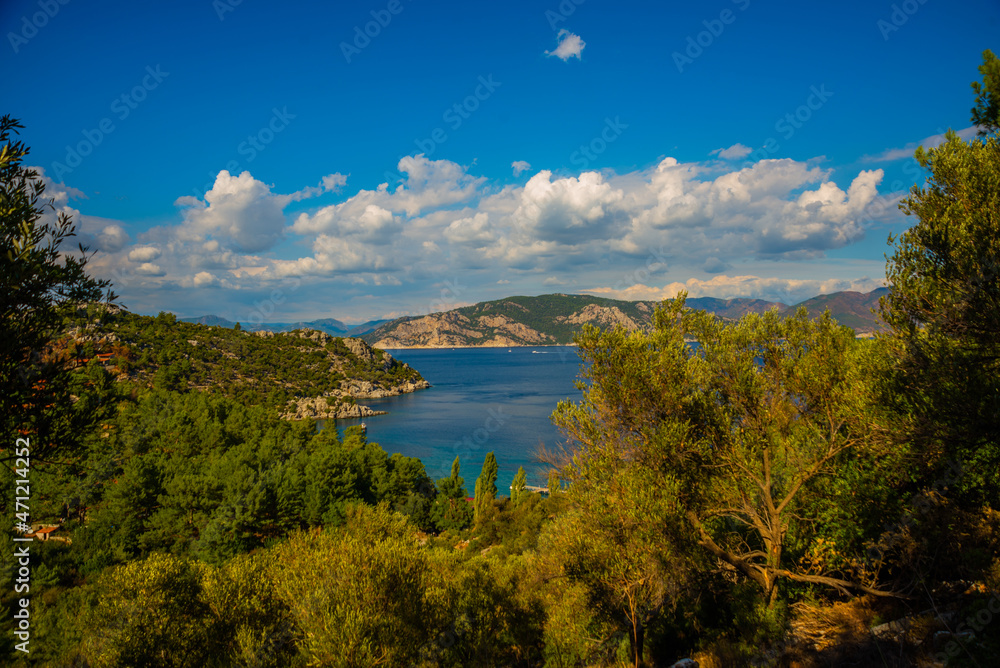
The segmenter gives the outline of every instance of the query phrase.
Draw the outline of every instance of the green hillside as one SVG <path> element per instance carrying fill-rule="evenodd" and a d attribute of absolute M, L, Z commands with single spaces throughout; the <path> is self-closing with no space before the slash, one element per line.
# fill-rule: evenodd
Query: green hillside
<path fill-rule="evenodd" d="M 100 327 L 76 333 L 65 342 L 67 348 L 85 347 L 88 357 L 99 356 L 122 376 L 146 386 L 172 390 L 194 389 L 221 394 L 244 401 L 281 407 L 293 399 L 316 397 L 336 393 L 348 382 L 366 381 L 377 387 L 388 388 L 408 382 L 423 381 L 418 372 L 381 351 L 374 350 L 359 340 L 334 337 L 313 330 L 299 330 L 287 333 L 251 332 L 179 321 L 169 312 L 152 317 L 120 311 L 106 316 Z"/>

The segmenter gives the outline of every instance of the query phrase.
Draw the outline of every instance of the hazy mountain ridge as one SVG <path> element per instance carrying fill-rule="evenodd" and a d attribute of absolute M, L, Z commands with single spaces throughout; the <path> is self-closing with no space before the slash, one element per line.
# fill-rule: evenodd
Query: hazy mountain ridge
<path fill-rule="evenodd" d="M 369 332 L 390 320 L 384 319 L 368 321 L 357 325 L 351 325 L 333 318 L 326 318 L 306 322 L 284 323 L 280 322 L 255 324 L 240 322 L 241 328 L 248 331 L 269 331 L 278 333 L 304 329 L 310 329 L 324 332 L 333 336 L 346 337 L 356 337 Z M 182 322 L 215 326 L 231 329 L 238 323 L 215 315 L 205 315 L 199 317 L 177 318 Z"/>
<path fill-rule="evenodd" d="M 846 291 L 817 296 L 789 308 L 793 310 L 804 306 L 811 317 L 819 316 L 828 308 L 835 319 L 842 324 L 850 327 L 860 334 L 865 334 L 884 329 L 885 326 L 880 317 L 873 313 L 871 309 L 878 309 L 879 299 L 889 293 L 888 288 L 879 288 L 871 292 L 865 293 Z"/>
<path fill-rule="evenodd" d="M 656 301 L 626 301 L 583 295 L 552 294 L 535 297 L 515 296 L 422 316 L 407 316 L 386 322 L 360 337 L 379 348 L 504 347 L 509 346 L 555 345 L 572 343 L 574 333 L 585 323 L 604 327 L 620 324 L 630 329 L 650 327 Z M 880 320 L 870 309 L 878 306 L 878 298 L 888 292 L 885 287 L 869 293 L 841 292 L 819 296 L 792 306 L 782 303 L 750 298 L 723 299 L 707 297 L 687 299 L 688 306 L 713 313 L 727 320 L 734 320 L 748 313 L 762 313 L 773 308 L 789 314 L 802 305 L 813 318 L 829 308 L 834 318 L 863 335 L 882 328 Z"/>

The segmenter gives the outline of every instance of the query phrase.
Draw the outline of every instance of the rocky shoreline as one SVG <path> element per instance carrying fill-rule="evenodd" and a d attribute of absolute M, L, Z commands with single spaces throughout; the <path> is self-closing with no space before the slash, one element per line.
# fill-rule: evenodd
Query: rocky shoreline
<path fill-rule="evenodd" d="M 404 394 L 431 387 L 430 383 L 416 375 L 419 380 L 408 379 L 397 383 L 387 383 L 349 378 L 343 380 L 337 389 L 317 397 L 300 397 L 292 400 L 281 417 L 288 420 L 354 418 L 368 417 L 386 413 L 371 408 L 358 402 L 368 399 L 376 399 Z M 359 338 L 342 338 L 343 345 L 355 356 L 368 365 L 388 370 L 398 366 L 410 370 L 408 365 L 395 359 L 386 351 L 374 348 Z M 325 345 L 334 338 L 320 331 L 300 331 L 292 334 Z M 274 336 L 273 332 L 254 332 L 255 336 Z"/>

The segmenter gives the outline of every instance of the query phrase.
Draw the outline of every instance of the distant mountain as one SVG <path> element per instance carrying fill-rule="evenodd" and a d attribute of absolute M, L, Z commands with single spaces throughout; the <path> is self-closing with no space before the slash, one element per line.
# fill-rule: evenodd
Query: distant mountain
<path fill-rule="evenodd" d="M 774 308 L 781 310 L 788 308 L 785 304 L 778 302 L 771 302 L 759 299 L 745 298 L 722 299 L 707 297 L 700 298 L 688 298 L 685 304 L 694 309 L 709 311 L 723 318 L 732 319 L 737 319 L 748 313 L 762 313 Z"/>
<path fill-rule="evenodd" d="M 851 291 L 846 291 L 817 296 L 788 308 L 789 312 L 804 306 L 811 317 L 820 316 L 825 310 L 829 309 L 833 317 L 840 323 L 850 327 L 860 334 L 865 334 L 884 329 L 885 325 L 881 318 L 871 310 L 878 311 L 879 298 L 888 294 L 888 288 L 880 288 L 868 293 L 862 293 Z"/>
<path fill-rule="evenodd" d="M 384 319 L 370 321 L 356 325 L 350 325 L 333 318 L 327 318 L 306 322 L 302 321 L 293 323 L 241 323 L 241 328 L 247 331 L 257 331 L 286 332 L 302 329 L 319 330 L 332 336 L 343 337 L 358 337 L 389 321 Z M 180 322 L 185 322 L 232 329 L 236 322 L 214 315 L 206 315 L 201 317 L 187 318 L 180 318 Z"/>
<path fill-rule="evenodd" d="M 402 317 L 380 325 L 360 337 L 379 348 L 499 347 L 569 344 L 584 322 L 604 327 L 620 324 L 629 329 L 649 328 L 656 301 L 623 301 L 584 295 L 551 294 L 536 297 L 516 296 L 427 315 Z M 838 321 L 852 327 L 861 335 L 879 329 L 879 322 L 870 309 L 887 290 L 881 289 L 867 294 L 845 292 L 817 297 L 800 304 L 813 316 L 820 315 L 827 307 Z M 713 313 L 725 319 L 736 319 L 748 313 L 762 313 L 773 308 L 788 314 L 799 306 L 748 298 L 723 299 L 707 298 L 688 298 L 687 306 Z"/>
<path fill-rule="evenodd" d="M 206 315 L 196 318 L 187 318 L 177 319 L 183 322 L 228 328 L 232 328 L 235 324 L 234 322 L 214 315 Z"/>
<path fill-rule="evenodd" d="M 423 316 L 402 317 L 382 325 L 361 337 L 378 348 L 395 348 L 426 347 L 431 348 L 472 346 L 499 347 L 531 345 L 571 344 L 574 333 L 586 322 L 607 326 L 617 324 L 633 329 L 649 327 L 654 302 L 629 302 L 583 295 L 550 294 L 536 297 L 516 296 Z"/>

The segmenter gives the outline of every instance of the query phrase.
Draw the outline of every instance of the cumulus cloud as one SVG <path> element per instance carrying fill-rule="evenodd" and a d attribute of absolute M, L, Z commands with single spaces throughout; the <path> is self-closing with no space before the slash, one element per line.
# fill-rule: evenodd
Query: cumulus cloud
<path fill-rule="evenodd" d="M 226 243 L 243 252 L 255 252 L 269 249 L 281 240 L 285 223 L 283 208 L 288 199 L 271 194 L 269 186 L 257 180 L 246 170 L 236 177 L 224 170 L 219 173 L 213 186 L 205 195 L 203 201 L 190 197 L 178 198 L 176 205 L 183 208 L 184 225 L 191 239 L 201 240 L 211 236 Z"/>
<path fill-rule="evenodd" d="M 451 242 L 455 244 L 469 245 L 480 248 L 494 242 L 497 238 L 496 234 L 489 225 L 489 215 L 485 212 L 480 212 L 471 217 L 461 218 L 450 223 L 444 231 L 444 236 Z"/>
<path fill-rule="evenodd" d="M 159 265 L 147 262 L 144 262 L 134 269 L 136 273 L 147 276 L 162 276 L 166 274 Z"/>
<path fill-rule="evenodd" d="M 292 194 L 277 193 L 246 171 L 237 176 L 223 171 L 204 198 L 178 197 L 178 221 L 142 232 L 133 243 L 117 221 L 89 219 L 90 235 L 109 250 L 96 256 L 94 266 L 119 281 L 131 307 L 212 287 L 206 305 L 264 299 L 274 287 L 297 281 L 310 285 L 310 298 L 339 299 L 341 295 L 382 291 L 382 299 L 393 286 L 407 286 L 392 293 L 392 305 L 367 307 L 373 318 L 389 310 L 411 308 L 405 298 L 427 301 L 441 289 L 418 295 L 421 286 L 431 286 L 447 275 L 460 274 L 468 298 L 498 297 L 499 286 L 509 285 L 528 294 L 545 286 L 578 284 L 580 276 L 592 277 L 595 292 L 609 291 L 626 298 L 665 294 L 678 286 L 739 296 L 768 293 L 769 297 L 823 290 L 827 284 L 726 275 L 745 262 L 813 260 L 862 238 L 883 173 L 866 169 L 839 183 L 814 161 L 764 160 L 737 169 L 715 160 L 683 163 L 670 156 L 647 168 L 624 173 L 588 171 L 573 175 L 542 169 L 522 184 L 491 182 L 458 163 L 415 155 L 398 160 L 399 181 L 340 194 L 333 203 L 285 214 L 289 203 L 346 186 L 346 176 L 336 172 Z M 664 281 L 698 276 L 700 281 L 647 288 L 654 273 Z M 805 277 L 818 272 L 814 263 L 801 271 Z M 65 188 L 60 196 L 67 203 L 74 193 Z"/>
<path fill-rule="evenodd" d="M 298 234 L 322 233 L 350 234 L 363 232 L 364 227 L 360 219 L 367 213 L 370 221 L 374 215 L 372 207 L 387 214 L 379 214 L 384 223 L 389 223 L 384 215 L 392 216 L 398 214 L 413 217 L 428 209 L 434 209 L 459 203 L 471 199 L 485 179 L 472 177 L 462 165 L 444 160 L 432 161 L 421 155 L 403 157 L 396 166 L 407 177 L 395 189 L 390 190 L 387 184 L 382 184 L 375 190 L 362 190 L 341 203 L 324 207 L 313 213 L 300 214 L 291 228 Z"/>
<path fill-rule="evenodd" d="M 347 176 L 339 173 L 334 173 L 322 178 L 321 182 L 324 189 L 331 192 L 336 191 L 346 185 L 347 180 Z"/>
<path fill-rule="evenodd" d="M 512 163 L 513 173 L 515 177 L 519 176 L 524 172 L 530 169 L 531 165 L 526 161 L 521 160 L 519 161 L 515 161 Z"/>
<path fill-rule="evenodd" d="M 720 148 L 710 152 L 710 155 L 716 155 L 723 159 L 730 160 L 740 159 L 745 157 L 751 153 L 752 149 L 740 143 L 737 143 L 725 149 Z"/>
<path fill-rule="evenodd" d="M 673 299 L 682 291 L 686 291 L 689 297 L 713 297 L 727 299 L 739 297 L 755 298 L 792 305 L 818 295 L 848 290 L 866 293 L 885 285 L 885 280 L 876 280 L 866 277 L 858 279 L 804 279 L 764 278 L 756 276 L 733 276 L 719 275 L 708 280 L 690 279 L 685 282 L 673 282 L 661 287 L 654 287 L 638 284 L 622 289 L 603 287 L 587 289 L 583 292 L 611 298 L 629 300 L 654 300 Z"/>
<path fill-rule="evenodd" d="M 624 219 L 619 214 L 624 195 L 622 191 L 614 188 L 597 172 L 585 172 L 578 176 L 552 180 L 553 173 L 547 170 L 542 170 L 528 181 L 521 194 L 520 203 L 513 216 L 515 221 L 539 240 L 573 244 L 596 238 L 607 238 L 615 221 Z"/>
<path fill-rule="evenodd" d="M 46 175 L 43 167 L 28 167 L 36 172 L 36 179 L 45 186 L 40 202 L 42 209 L 39 224 L 54 226 L 60 215 L 67 215 L 75 224 L 76 236 L 67 240 L 66 250 L 71 252 L 79 242 L 91 251 L 118 252 L 129 243 L 130 237 L 120 222 L 101 217 L 84 215 L 75 207 L 70 204 L 71 201 L 88 199 L 83 191 L 63 183 L 58 183 Z"/>
<path fill-rule="evenodd" d="M 193 278 L 193 286 L 199 288 L 217 285 L 219 281 L 214 275 L 206 271 L 200 271 Z"/>
<path fill-rule="evenodd" d="M 129 252 L 127 257 L 130 261 L 139 263 L 148 262 L 160 257 L 161 253 L 160 249 L 154 246 L 136 246 Z"/>
<path fill-rule="evenodd" d="M 581 60 L 581 54 L 586 45 L 579 35 L 572 33 L 565 29 L 561 29 L 557 35 L 558 43 L 555 50 L 545 52 L 547 56 L 555 56 L 566 62 L 571 56 Z"/>

